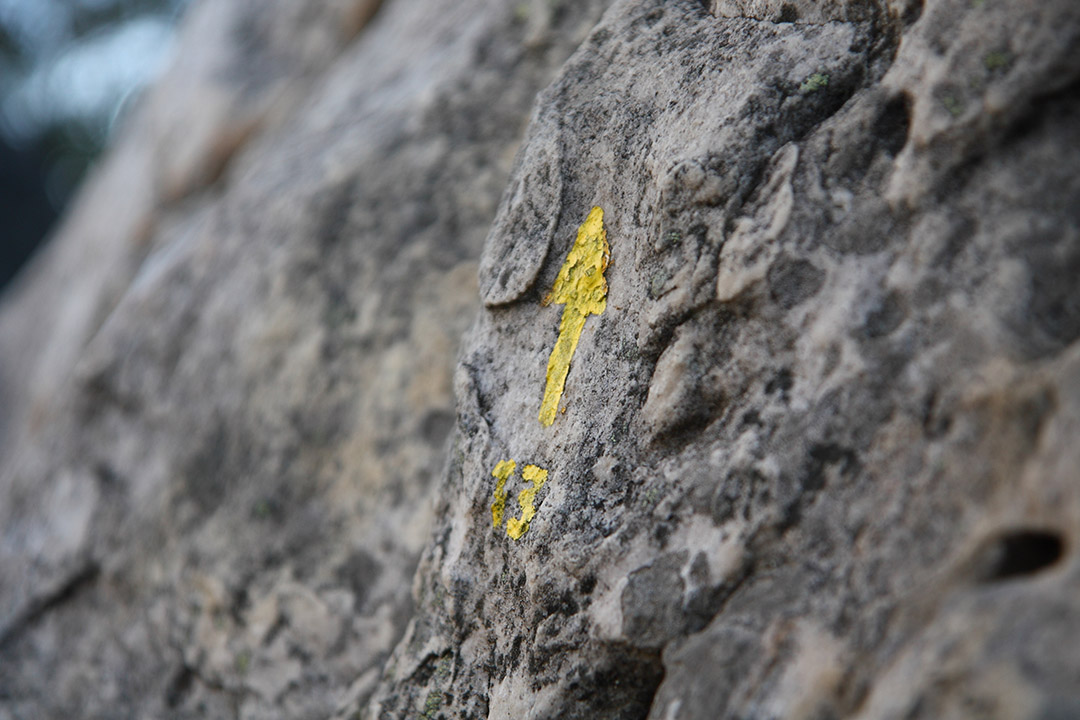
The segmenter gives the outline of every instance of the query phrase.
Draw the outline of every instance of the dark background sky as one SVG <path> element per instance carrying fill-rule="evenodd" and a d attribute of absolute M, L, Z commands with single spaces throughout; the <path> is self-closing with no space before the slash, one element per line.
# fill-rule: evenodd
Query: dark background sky
<path fill-rule="evenodd" d="M 138 91 L 158 74 L 169 60 L 175 21 L 188 0 L 0 0 L 0 293 L 51 228 L 91 164 L 107 144 L 111 134 Z"/>

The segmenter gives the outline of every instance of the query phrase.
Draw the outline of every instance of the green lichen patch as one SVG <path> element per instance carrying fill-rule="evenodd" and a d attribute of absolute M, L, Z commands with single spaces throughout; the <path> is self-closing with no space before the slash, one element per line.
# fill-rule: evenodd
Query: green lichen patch
<path fill-rule="evenodd" d="M 815 72 L 808 76 L 800 86 L 800 92 L 807 93 L 815 92 L 828 86 L 829 82 L 829 75 L 825 73 Z"/>
<path fill-rule="evenodd" d="M 665 269 L 661 268 L 650 278 L 650 282 L 648 292 L 650 299 L 657 299 L 664 295 L 668 284 L 671 278 L 671 274 Z"/>
<path fill-rule="evenodd" d="M 443 700 L 443 693 L 438 691 L 431 691 L 426 697 L 422 711 L 420 716 L 421 720 L 434 720 L 442 706 Z"/>
<path fill-rule="evenodd" d="M 438 664 L 436 669 L 435 676 L 436 680 L 440 683 L 445 683 L 450 678 L 452 670 L 452 659 L 449 655 L 441 659 Z"/>
<path fill-rule="evenodd" d="M 958 117 L 963 114 L 966 106 L 962 99 L 955 95 L 950 94 L 942 97 L 941 100 L 942 105 L 951 116 Z"/>
<path fill-rule="evenodd" d="M 991 51 L 984 56 L 984 65 L 987 70 L 992 72 L 1007 69 L 1012 63 L 1013 59 L 1010 52 L 1000 51 Z"/>
<path fill-rule="evenodd" d="M 250 667 L 252 657 L 250 652 L 246 650 L 236 653 L 234 660 L 234 665 L 236 672 L 240 675 L 245 675 Z"/>

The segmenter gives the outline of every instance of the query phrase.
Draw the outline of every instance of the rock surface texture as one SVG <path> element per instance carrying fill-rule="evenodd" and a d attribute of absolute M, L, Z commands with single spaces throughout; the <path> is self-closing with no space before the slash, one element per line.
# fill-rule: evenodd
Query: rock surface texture
<path fill-rule="evenodd" d="M 0 433 L 0 719 L 81 717 L 826 719 L 1061 718 L 1080 716 L 1080 442 L 1080 6 L 1073 0 L 843 0 L 385 1 L 292 3 L 207 2 L 189 20 L 219 33 L 202 49 L 189 31 L 192 71 L 175 70 L 146 104 L 49 252 L 0 309 L 0 392 L 13 409 Z M 552 354 L 577 299 L 551 287 L 590 272 L 591 305 L 551 425 L 538 420 Z M 599 206 L 610 256 L 563 269 L 581 224 Z M 216 87 L 211 115 L 183 104 L 197 135 L 185 146 L 169 83 L 196 98 Z"/>

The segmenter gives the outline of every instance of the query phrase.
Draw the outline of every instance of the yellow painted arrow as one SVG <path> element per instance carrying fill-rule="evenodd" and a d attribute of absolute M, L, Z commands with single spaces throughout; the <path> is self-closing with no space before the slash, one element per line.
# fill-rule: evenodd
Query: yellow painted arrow
<path fill-rule="evenodd" d="M 570 363 L 576 349 L 587 317 L 603 313 L 606 308 L 607 283 L 604 274 L 609 262 L 609 248 L 603 223 L 603 209 L 594 206 L 579 229 L 576 240 L 554 283 L 552 291 L 541 303 L 545 306 L 552 303 L 565 305 L 557 341 L 548 360 L 545 390 L 538 418 L 543 426 L 550 426 L 554 421 L 569 370 Z"/>

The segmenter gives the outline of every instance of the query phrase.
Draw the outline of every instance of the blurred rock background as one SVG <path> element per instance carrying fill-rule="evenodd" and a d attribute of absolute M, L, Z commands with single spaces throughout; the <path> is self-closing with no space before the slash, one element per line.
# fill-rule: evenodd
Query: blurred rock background
<path fill-rule="evenodd" d="M 384 661 L 411 617 L 411 577 L 431 527 L 434 498 L 454 420 L 452 376 L 459 339 L 475 315 L 477 260 L 538 93 L 597 22 L 604 3 L 376 0 L 203 0 L 184 15 L 173 63 L 139 102 L 45 247 L 5 296 L 0 312 L 0 718 L 137 717 L 320 717 L 370 697 Z"/>

